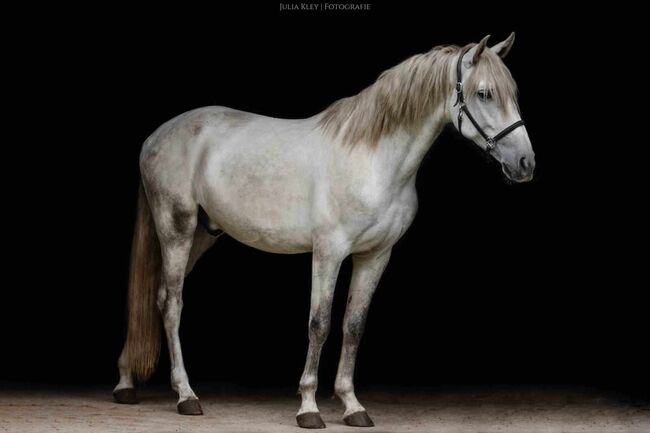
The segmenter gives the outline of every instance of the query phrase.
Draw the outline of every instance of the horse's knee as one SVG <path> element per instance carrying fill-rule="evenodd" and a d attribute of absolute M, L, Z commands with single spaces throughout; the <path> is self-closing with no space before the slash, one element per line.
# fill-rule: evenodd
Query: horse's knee
<path fill-rule="evenodd" d="M 365 316 L 358 314 L 360 315 L 353 315 L 344 321 L 343 330 L 343 335 L 346 342 L 353 344 L 358 344 L 363 334 L 365 321 Z"/>
<path fill-rule="evenodd" d="M 328 336 L 330 328 L 330 320 L 321 316 L 314 316 L 310 319 L 309 326 L 309 337 L 310 341 L 315 343 L 320 344 L 324 343 Z"/>

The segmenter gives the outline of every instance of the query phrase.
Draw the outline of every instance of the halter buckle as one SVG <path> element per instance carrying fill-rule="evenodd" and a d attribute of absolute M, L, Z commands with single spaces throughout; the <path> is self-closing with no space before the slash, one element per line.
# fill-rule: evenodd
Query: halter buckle
<path fill-rule="evenodd" d="M 488 138 L 486 141 L 486 149 L 489 153 L 491 151 L 495 148 L 496 144 L 495 141 L 491 138 Z"/>
<path fill-rule="evenodd" d="M 461 104 L 461 106 L 464 105 L 462 90 L 462 84 L 461 82 L 457 82 L 456 87 L 456 96 L 457 98 L 455 104 L 454 102 L 454 106 Z"/>

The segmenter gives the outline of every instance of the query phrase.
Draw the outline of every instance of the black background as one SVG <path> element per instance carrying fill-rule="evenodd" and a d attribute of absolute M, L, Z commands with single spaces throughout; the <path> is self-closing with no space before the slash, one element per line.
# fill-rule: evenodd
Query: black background
<path fill-rule="evenodd" d="M 523 10 L 466 5 L 458 10 L 411 5 L 373 3 L 371 12 L 279 12 L 277 2 L 264 5 L 191 6 L 143 12 L 116 8 L 39 10 L 39 21 L 20 28 L 12 35 L 9 92 L 15 97 L 13 121 L 6 128 L 13 138 L 4 171 L 17 170 L 6 189 L 6 234 L 19 241 L 7 243 L 3 337 L 0 379 L 55 383 L 116 383 L 116 363 L 123 339 L 128 262 L 138 183 L 138 156 L 141 143 L 159 124 L 184 111 L 204 105 L 223 105 L 276 117 L 302 118 L 320 111 L 336 99 L 357 93 L 393 64 L 440 44 L 467 44 L 492 33 L 492 45 L 516 31 L 516 42 L 506 61 L 520 88 L 520 105 L 536 153 L 537 169 L 533 183 L 507 186 L 498 168 L 449 127 L 429 152 L 418 174 L 419 214 L 397 247 L 374 300 L 359 357 L 357 379 L 359 385 L 524 384 L 582 384 L 647 394 L 649 373 L 647 305 L 640 296 L 647 288 L 647 245 L 641 212 L 643 202 L 642 171 L 631 168 L 643 159 L 642 148 L 629 145 L 612 113 L 621 110 L 607 98 L 618 93 L 605 70 L 617 54 L 606 41 L 612 11 L 592 9 L 588 16 L 548 5 Z M 186 281 L 181 335 L 187 369 L 192 383 L 210 380 L 249 386 L 297 386 L 306 353 L 310 274 L 310 255 L 282 256 L 255 251 L 225 236 L 204 257 Z M 321 387 L 331 390 L 341 341 L 340 327 L 351 266 L 345 261 L 335 299 L 332 330 L 321 363 Z M 165 351 L 152 383 L 167 383 L 169 370 Z"/>

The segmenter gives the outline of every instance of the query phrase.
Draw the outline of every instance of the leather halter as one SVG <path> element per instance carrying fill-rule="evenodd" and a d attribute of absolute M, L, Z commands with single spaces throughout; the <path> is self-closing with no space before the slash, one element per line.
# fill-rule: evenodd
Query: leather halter
<path fill-rule="evenodd" d="M 454 105 L 454 107 L 460 104 L 457 123 L 458 123 L 458 131 L 462 136 L 462 129 L 461 131 L 463 112 L 486 141 L 486 151 L 489 152 L 494 149 L 498 141 L 519 127 L 524 125 L 524 121 L 522 120 L 517 121 L 504 129 L 492 138 L 480 127 L 475 119 L 471 114 L 466 105 L 462 87 L 462 61 L 464 56 L 468 50 L 462 51 L 458 60 L 456 70 L 457 76 L 456 89 L 457 99 Z"/>

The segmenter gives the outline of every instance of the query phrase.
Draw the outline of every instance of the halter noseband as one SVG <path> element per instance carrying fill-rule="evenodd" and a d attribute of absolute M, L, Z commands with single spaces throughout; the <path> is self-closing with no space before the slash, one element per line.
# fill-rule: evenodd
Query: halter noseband
<path fill-rule="evenodd" d="M 458 115 L 458 131 L 462 136 L 462 130 L 461 130 L 463 114 L 464 112 L 468 118 L 480 134 L 486 141 L 486 151 L 491 152 L 495 147 L 498 141 L 519 127 L 525 125 L 523 120 L 516 121 L 493 137 L 488 136 L 486 133 L 478 124 L 467 108 L 462 88 L 462 60 L 467 51 L 467 50 L 462 51 L 458 60 L 456 69 L 457 75 L 456 89 L 457 99 L 453 107 L 460 104 L 460 107 Z"/>

